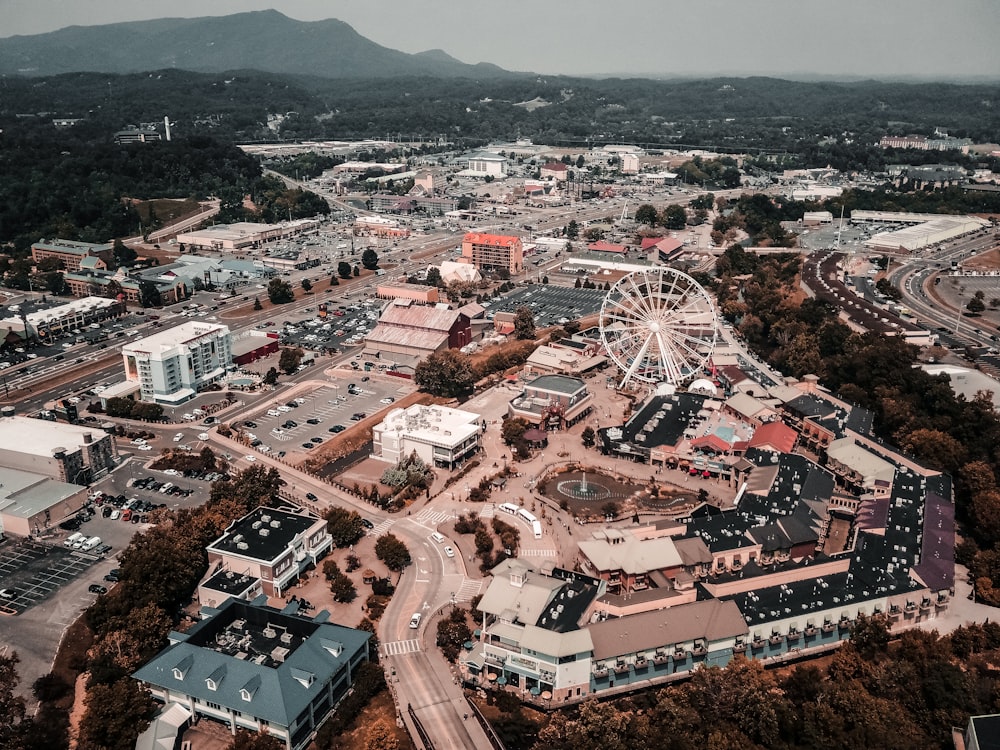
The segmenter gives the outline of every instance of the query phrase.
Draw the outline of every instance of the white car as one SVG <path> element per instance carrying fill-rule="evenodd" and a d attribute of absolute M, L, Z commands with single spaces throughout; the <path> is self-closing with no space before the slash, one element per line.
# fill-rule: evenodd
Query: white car
<path fill-rule="evenodd" d="M 391 397 L 387 397 L 380 400 L 380 403 L 385 404 L 390 404 L 394 403 L 395 398 Z"/>
<path fill-rule="evenodd" d="M 203 432 L 198 435 L 198 439 L 204 441 L 209 439 L 209 434 Z"/>
<path fill-rule="evenodd" d="M 247 461 L 252 463 L 256 461 L 257 460 L 255 456 L 248 454 L 243 457 L 247 460 Z"/>
<path fill-rule="evenodd" d="M 137 446 L 146 444 L 146 440 L 142 438 L 136 438 L 131 441 L 131 444 Z"/>
<path fill-rule="evenodd" d="M 144 444 L 142 445 L 137 446 L 137 450 L 144 451 L 151 451 L 153 447 L 147 444 Z"/>
<path fill-rule="evenodd" d="M 455 558 L 455 553 L 454 549 L 450 546 L 445 546 L 444 551 L 445 555 L 449 558 Z"/>
<path fill-rule="evenodd" d="M 182 419 L 187 420 L 189 421 L 195 419 L 194 415 L 189 413 L 185 413 L 182 417 Z"/>
<path fill-rule="evenodd" d="M 181 473 L 178 470 L 170 468 L 164 470 L 164 474 L 171 476 L 177 476 Z"/>
<path fill-rule="evenodd" d="M 182 433 L 177 433 L 173 438 L 173 442 L 179 442 L 184 439 L 184 434 Z"/>
<path fill-rule="evenodd" d="M 301 405 L 306 403 L 306 399 L 300 397 L 294 399 L 295 403 L 297 403 Z"/>
<path fill-rule="evenodd" d="M 291 411 L 291 407 L 285 406 L 287 405 L 283 405 L 278 407 L 277 406 L 277 411 L 281 413 L 286 413 Z"/>

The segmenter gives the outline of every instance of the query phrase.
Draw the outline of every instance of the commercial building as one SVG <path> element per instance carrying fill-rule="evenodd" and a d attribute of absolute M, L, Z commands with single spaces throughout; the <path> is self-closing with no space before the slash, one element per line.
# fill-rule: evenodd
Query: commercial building
<path fill-rule="evenodd" d="M 445 308 L 413 304 L 411 300 L 398 300 L 386 308 L 375 327 L 366 337 L 363 355 L 368 358 L 414 366 L 422 359 L 437 351 L 448 348 L 460 348 L 470 343 L 472 339 L 471 322 L 467 316 L 458 311 Z"/>
<path fill-rule="evenodd" d="M 210 571 L 225 570 L 259 580 L 262 592 L 269 596 L 280 596 L 308 567 L 313 567 L 332 547 L 332 539 L 326 529 L 326 521 L 291 506 L 276 508 L 261 506 L 229 526 L 224 534 L 207 547 Z"/>
<path fill-rule="evenodd" d="M 25 321 L 27 321 L 27 337 L 45 340 L 75 329 L 80 329 L 92 324 L 97 324 L 120 317 L 127 312 L 124 304 L 118 300 L 101 297 L 88 296 L 81 299 L 27 313 L 24 319 L 17 315 L 0 320 L 0 331 L 11 331 L 25 338 Z"/>
<path fill-rule="evenodd" d="M 416 404 L 405 409 L 399 408 L 391 410 L 380 423 L 373 428 L 373 456 L 390 463 L 395 464 L 414 453 L 429 466 L 452 469 L 479 451 L 484 427 L 481 416 L 474 413 L 442 406 L 427 406 Z"/>
<path fill-rule="evenodd" d="M 278 334 L 256 330 L 251 330 L 243 333 L 232 340 L 232 358 L 233 364 L 242 366 L 278 352 L 280 340 Z"/>
<path fill-rule="evenodd" d="M 122 347 L 126 379 L 140 383 L 140 400 L 174 404 L 181 403 L 194 397 L 200 389 L 221 379 L 232 364 L 232 347 L 230 329 L 225 325 L 203 322 L 189 322 L 130 343 Z"/>
<path fill-rule="evenodd" d="M 118 462 L 116 447 L 112 437 L 99 429 L 19 416 L 0 416 L 0 467 L 6 467 L 45 476 L 58 481 L 78 485 L 86 485 L 107 474 Z"/>
<path fill-rule="evenodd" d="M 313 219 L 302 219 L 276 224 L 270 224 L 251 222 L 240 222 L 228 225 L 216 225 L 203 229 L 177 235 L 176 242 L 184 248 L 197 250 L 236 251 L 258 248 L 269 242 L 294 237 L 318 229 L 320 221 Z"/>
<path fill-rule="evenodd" d="M 358 216 L 355 220 L 353 230 L 354 236 L 371 236 L 387 238 L 405 238 L 410 236 L 410 229 L 402 225 L 396 220 L 380 216 Z"/>
<path fill-rule="evenodd" d="M 24 537 L 43 535 L 54 528 L 63 520 L 79 511 L 87 501 L 87 487 L 55 480 L 47 476 L 12 468 L 0 468 L 0 532 Z"/>
<path fill-rule="evenodd" d="M 440 301 L 438 287 L 400 282 L 395 283 L 379 284 L 376 291 L 376 296 L 381 299 L 394 299 L 409 300 L 422 304 L 435 304 Z"/>
<path fill-rule="evenodd" d="M 120 296 L 124 300 L 133 304 L 146 306 L 145 298 L 148 294 L 143 288 L 144 281 L 150 284 L 158 292 L 161 304 L 172 304 L 187 298 L 189 287 L 185 278 L 179 276 L 155 278 L 145 278 L 140 274 L 131 274 L 121 269 L 115 272 L 93 268 L 82 268 L 74 272 L 64 273 L 64 279 L 72 294 L 77 297 L 88 297 L 99 295 L 110 297 Z"/>
<path fill-rule="evenodd" d="M 51 241 L 41 240 L 31 245 L 32 261 L 37 265 L 40 261 L 50 258 L 56 259 L 61 263 L 64 270 L 72 272 L 86 266 L 97 269 L 107 269 L 113 261 L 113 251 L 111 243 L 97 244 L 61 239 L 56 239 Z"/>
<path fill-rule="evenodd" d="M 471 264 L 480 270 L 492 271 L 505 270 L 512 275 L 520 274 L 524 270 L 523 245 L 520 237 L 469 232 L 465 235 L 462 242 L 462 262 Z"/>
<path fill-rule="evenodd" d="M 362 663 L 367 661 L 370 633 L 329 623 L 325 611 L 311 619 L 267 606 L 261 598 L 252 603 L 230 598 L 218 608 L 203 610 L 203 619 L 185 633 L 170 632 L 169 645 L 132 675 L 168 708 L 178 704 L 194 715 L 225 723 L 233 734 L 239 729 L 265 733 L 279 739 L 287 750 L 300 750 L 308 746 L 319 727 L 349 692 Z"/>
<path fill-rule="evenodd" d="M 571 426 L 587 416 L 592 409 L 593 399 L 583 379 L 562 375 L 543 375 L 525 384 L 521 394 L 511 401 L 508 408 L 508 416 L 523 418 L 531 424 L 545 430 L 558 430 Z"/>
<path fill-rule="evenodd" d="M 507 161 L 506 157 L 491 152 L 481 151 L 467 156 L 467 169 L 463 170 L 459 175 L 484 178 L 489 177 L 501 177 L 505 175 Z"/>

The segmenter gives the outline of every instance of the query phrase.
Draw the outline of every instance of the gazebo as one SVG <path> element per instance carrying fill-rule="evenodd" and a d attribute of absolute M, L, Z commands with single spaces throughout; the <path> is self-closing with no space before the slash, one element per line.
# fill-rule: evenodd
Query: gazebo
<path fill-rule="evenodd" d="M 547 437 L 547 432 L 544 430 L 536 427 L 526 430 L 523 435 L 524 440 L 528 442 L 533 447 L 537 448 L 541 447 L 542 448 L 546 447 L 548 442 Z"/>

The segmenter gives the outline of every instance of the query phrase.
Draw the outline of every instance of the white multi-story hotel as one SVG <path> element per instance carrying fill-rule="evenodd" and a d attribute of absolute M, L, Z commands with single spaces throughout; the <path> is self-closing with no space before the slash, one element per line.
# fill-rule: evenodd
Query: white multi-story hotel
<path fill-rule="evenodd" d="M 480 449 L 482 430 L 482 419 L 479 414 L 440 406 L 413 405 L 405 409 L 399 408 L 390 411 L 381 423 L 373 428 L 373 456 L 392 463 L 396 463 L 414 453 L 429 466 L 453 468 Z"/>
<path fill-rule="evenodd" d="M 133 342 L 122 349 L 126 379 L 139 383 L 141 400 L 172 404 L 181 403 L 195 396 L 200 388 L 221 379 L 232 362 L 231 334 L 227 326 L 213 323 L 189 322 Z"/>

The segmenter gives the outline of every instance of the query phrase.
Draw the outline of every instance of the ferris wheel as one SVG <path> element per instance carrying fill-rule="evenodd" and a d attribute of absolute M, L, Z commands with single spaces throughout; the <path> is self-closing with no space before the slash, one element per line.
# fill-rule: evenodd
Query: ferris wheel
<path fill-rule="evenodd" d="M 602 340 L 607 353 L 623 373 L 619 388 L 632 380 L 653 384 L 666 383 L 678 385 L 699 376 L 711 357 L 718 334 L 718 322 L 714 306 L 708 293 L 690 276 L 669 267 L 653 267 L 624 276 L 612 286 L 602 305 L 599 322 Z"/>

